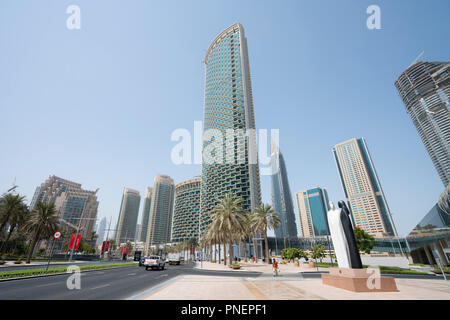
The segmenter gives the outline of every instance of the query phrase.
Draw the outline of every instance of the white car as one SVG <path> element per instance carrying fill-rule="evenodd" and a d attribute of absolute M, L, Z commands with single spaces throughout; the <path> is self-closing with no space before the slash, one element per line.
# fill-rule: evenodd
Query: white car
<path fill-rule="evenodd" d="M 155 269 L 159 269 L 164 270 L 165 266 L 165 261 L 159 256 L 148 256 L 144 261 L 144 265 L 147 271 L 150 267 L 153 271 Z"/>

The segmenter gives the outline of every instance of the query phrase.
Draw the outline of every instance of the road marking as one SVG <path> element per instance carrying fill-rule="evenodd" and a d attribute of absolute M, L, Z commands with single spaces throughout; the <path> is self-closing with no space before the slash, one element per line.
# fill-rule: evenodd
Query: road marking
<path fill-rule="evenodd" d="M 60 282 L 56 283 L 52 283 L 40 285 L 34 286 L 37 287 L 43 287 L 53 285 L 60 284 Z"/>
<path fill-rule="evenodd" d="M 102 288 L 110 286 L 110 284 L 107 284 L 99 286 L 92 288 L 90 289 L 92 290 Z"/>
<path fill-rule="evenodd" d="M 157 277 L 158 278 L 164 277 L 168 276 L 168 274 L 164 274 Z"/>
<path fill-rule="evenodd" d="M 136 275 L 136 273 L 129 273 L 131 274 L 126 274 L 130 276 L 132 275 Z"/>

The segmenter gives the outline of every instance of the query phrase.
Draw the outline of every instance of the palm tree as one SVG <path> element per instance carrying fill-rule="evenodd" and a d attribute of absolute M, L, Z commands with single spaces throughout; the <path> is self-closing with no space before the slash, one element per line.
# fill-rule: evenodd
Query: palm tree
<path fill-rule="evenodd" d="M 6 225 L 10 223 L 12 218 L 22 210 L 24 205 L 23 201 L 25 197 L 17 195 L 11 194 L 6 194 L 0 198 L 0 232 L 2 232 Z"/>
<path fill-rule="evenodd" d="M 0 250 L 2 253 L 5 246 L 6 245 L 7 245 L 9 241 L 11 236 L 15 230 L 21 229 L 24 225 L 28 216 L 29 211 L 27 206 L 25 203 L 21 202 L 20 207 L 18 210 L 14 210 L 10 216 L 9 217 L 9 222 L 8 220 L 9 228 L 8 234 L 5 240 L 2 244 Z"/>
<path fill-rule="evenodd" d="M 27 223 L 26 229 L 32 236 L 27 259 L 26 263 L 30 263 L 31 258 L 35 247 L 40 236 L 46 238 L 51 236 L 56 231 L 58 223 L 58 213 L 53 203 L 44 203 L 40 202 L 36 205 L 36 209 L 31 212 L 30 217 Z"/>
<path fill-rule="evenodd" d="M 217 223 L 217 227 L 220 232 L 224 237 L 224 245 L 228 242 L 229 251 L 229 264 L 232 265 L 232 247 L 236 232 L 245 228 L 244 226 L 245 216 L 246 212 L 242 205 L 243 199 L 234 197 L 232 193 L 228 193 L 222 200 L 218 200 L 218 203 L 214 209 L 210 213 L 212 217 L 213 222 Z"/>
<path fill-rule="evenodd" d="M 257 207 L 251 218 L 252 220 L 252 226 L 254 230 L 263 234 L 265 243 L 265 258 L 267 263 L 269 263 L 269 252 L 267 234 L 267 229 L 276 229 L 281 223 L 279 217 L 279 213 L 275 212 L 275 210 L 268 204 L 262 204 Z"/>

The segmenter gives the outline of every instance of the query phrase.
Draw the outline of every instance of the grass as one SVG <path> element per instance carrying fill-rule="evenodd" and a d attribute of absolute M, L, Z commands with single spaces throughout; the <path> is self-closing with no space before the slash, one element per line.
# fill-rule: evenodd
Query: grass
<path fill-rule="evenodd" d="M 66 267 L 61 267 L 49 268 L 46 272 L 46 268 L 34 269 L 20 270 L 0 272 L 0 279 L 4 279 L 20 277 L 25 277 L 30 276 L 51 274 L 60 273 L 66 273 L 68 266 L 64 266 Z M 90 270 L 111 268 L 132 266 L 137 265 L 133 262 L 129 262 L 127 263 L 119 263 L 109 264 L 91 265 L 79 266 L 81 271 Z"/>

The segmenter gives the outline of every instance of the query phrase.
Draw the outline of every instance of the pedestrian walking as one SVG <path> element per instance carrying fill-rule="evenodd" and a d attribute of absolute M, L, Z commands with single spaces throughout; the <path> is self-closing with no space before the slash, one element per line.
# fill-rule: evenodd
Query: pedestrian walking
<path fill-rule="evenodd" d="M 273 270 L 273 275 L 274 277 L 278 276 L 279 269 L 278 268 L 278 264 L 276 260 L 277 259 L 273 259 L 273 264 L 272 262 Z"/>

